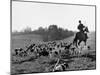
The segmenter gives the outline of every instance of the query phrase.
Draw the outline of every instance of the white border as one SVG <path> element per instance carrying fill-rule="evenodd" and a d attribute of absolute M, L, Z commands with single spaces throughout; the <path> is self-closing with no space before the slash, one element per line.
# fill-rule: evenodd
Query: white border
<path fill-rule="evenodd" d="M 0 0 L 0 75 L 8 75 L 10 71 L 10 0 Z M 65 75 L 68 74 L 72 75 L 74 74 L 78 75 L 82 74 L 80 75 L 86 75 L 84 74 L 89 75 L 89 74 L 92 75 L 98 75 L 100 72 L 100 52 L 99 48 L 100 42 L 99 43 L 100 39 L 99 40 L 100 36 L 100 32 L 99 34 L 100 30 L 100 0 L 34 0 L 37 1 L 52 2 L 61 3 L 65 3 L 80 4 L 87 4 L 91 5 L 92 4 L 97 6 L 97 68 L 96 70 L 76 71 L 65 72 L 51 73 L 41 73 L 41 75 L 58 75 L 56 74 L 61 75 L 61 74 Z M 36 75 L 35 73 L 34 75 Z"/>

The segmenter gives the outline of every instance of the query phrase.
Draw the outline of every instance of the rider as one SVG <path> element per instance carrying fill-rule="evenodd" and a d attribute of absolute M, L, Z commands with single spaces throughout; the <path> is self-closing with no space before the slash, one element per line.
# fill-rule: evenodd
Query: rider
<path fill-rule="evenodd" d="M 81 23 L 81 20 L 79 20 L 79 24 L 77 28 L 81 31 L 79 32 L 84 32 L 84 30 L 85 26 Z M 84 33 L 86 36 L 88 39 L 87 33 Z"/>

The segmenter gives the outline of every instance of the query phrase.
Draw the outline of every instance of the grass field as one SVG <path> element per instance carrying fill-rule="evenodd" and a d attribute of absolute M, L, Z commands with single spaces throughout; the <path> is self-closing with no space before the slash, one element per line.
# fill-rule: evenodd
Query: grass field
<path fill-rule="evenodd" d="M 32 42 L 36 42 L 35 43 L 39 41 L 43 41 L 42 37 L 39 35 L 31 34 L 28 34 L 24 35 L 12 35 L 12 50 L 15 48 L 22 48 L 32 43 Z M 88 34 L 89 38 L 87 42 L 87 44 L 91 46 L 91 47 L 95 49 L 95 32 L 90 33 Z M 71 42 L 72 42 L 74 37 L 70 37 L 70 38 L 65 39 L 62 41 Z"/>
<path fill-rule="evenodd" d="M 37 59 L 33 59 L 29 57 L 23 58 L 22 57 L 22 59 L 17 57 L 18 58 L 14 58 L 17 59 L 21 60 L 23 59 L 23 61 L 22 63 L 13 63 L 13 60 L 12 62 L 11 71 L 12 69 L 12 74 L 28 73 L 38 73 L 43 72 L 41 73 L 45 72 L 48 72 L 49 69 L 49 72 L 52 70 L 56 62 L 54 59 L 51 59 L 47 57 L 41 57 Z M 86 70 L 95 69 L 96 67 L 96 62 L 95 60 L 91 61 L 91 58 L 83 57 L 78 57 L 80 58 L 75 57 L 73 58 L 69 59 L 74 61 L 70 61 L 72 62 L 68 63 L 69 67 L 66 71 L 75 70 Z M 13 50 L 16 48 L 25 48 L 25 46 L 27 46 L 33 42 L 43 41 L 42 37 L 38 35 L 34 35 L 30 34 L 28 35 L 15 35 L 13 36 L 12 34 L 12 46 L 11 50 L 12 48 L 11 52 L 13 53 Z M 87 46 L 88 44 L 91 48 L 90 52 L 94 54 L 96 53 L 94 53 L 95 51 L 95 43 L 96 45 L 95 40 L 96 42 L 95 37 L 96 39 L 95 34 L 95 32 L 90 33 L 88 34 L 89 38 L 87 42 Z M 69 42 L 72 42 L 74 37 L 73 36 L 69 38 L 67 38 L 61 41 Z M 65 59 L 65 61 L 68 61 L 68 59 Z"/>
<path fill-rule="evenodd" d="M 12 43 L 11 41 L 12 45 L 12 49 L 11 47 L 12 50 L 16 48 L 25 48 L 25 46 L 27 46 L 31 44 L 33 42 L 43 41 L 42 37 L 39 35 L 32 34 L 34 35 L 30 34 L 26 34 L 28 35 L 12 35 Z"/>

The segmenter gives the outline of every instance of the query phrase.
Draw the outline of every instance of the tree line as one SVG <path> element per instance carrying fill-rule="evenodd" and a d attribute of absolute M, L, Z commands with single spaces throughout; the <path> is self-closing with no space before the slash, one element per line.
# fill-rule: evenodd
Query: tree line
<path fill-rule="evenodd" d="M 42 36 L 43 37 L 43 41 L 46 41 L 44 42 L 49 41 L 60 40 L 74 35 L 74 32 L 72 31 L 67 30 L 69 29 L 64 29 L 60 27 L 59 27 L 56 25 L 51 25 L 47 28 L 40 27 L 36 30 L 32 31 L 33 30 L 29 27 L 28 27 L 21 32 L 16 32 L 18 31 L 14 32 L 13 31 L 13 35 L 19 35 L 32 34 L 37 34 Z"/>

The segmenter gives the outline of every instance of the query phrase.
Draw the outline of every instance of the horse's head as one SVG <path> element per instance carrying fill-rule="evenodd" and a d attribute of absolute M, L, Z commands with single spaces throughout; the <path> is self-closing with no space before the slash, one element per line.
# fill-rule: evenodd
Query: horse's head
<path fill-rule="evenodd" d="M 87 32 L 89 32 L 88 27 L 85 27 L 84 31 Z"/>

